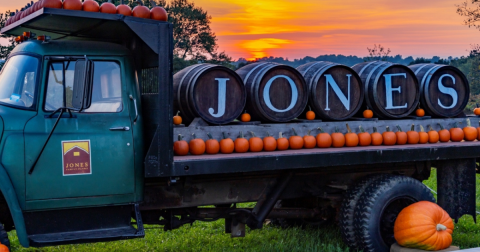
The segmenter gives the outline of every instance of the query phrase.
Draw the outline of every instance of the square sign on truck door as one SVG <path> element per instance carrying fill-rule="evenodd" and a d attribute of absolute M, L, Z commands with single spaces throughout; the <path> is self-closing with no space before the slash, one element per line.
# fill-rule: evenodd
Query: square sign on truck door
<path fill-rule="evenodd" d="M 90 140 L 79 140 L 75 141 L 62 141 L 63 161 L 63 176 L 77 175 L 81 175 L 92 174 L 91 160 L 90 149 Z"/>

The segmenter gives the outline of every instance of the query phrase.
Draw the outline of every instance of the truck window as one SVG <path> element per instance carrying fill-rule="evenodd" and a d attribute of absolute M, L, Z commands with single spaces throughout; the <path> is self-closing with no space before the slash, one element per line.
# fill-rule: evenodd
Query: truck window
<path fill-rule="evenodd" d="M 34 106 L 35 98 L 35 90 L 39 60 L 34 57 L 26 55 L 16 55 L 7 60 L 0 74 L 0 103 L 26 108 L 30 108 Z"/>
<path fill-rule="evenodd" d="M 101 112 L 106 113 L 120 112 L 123 108 L 122 100 L 121 77 L 119 64 L 115 62 L 103 61 L 94 61 L 93 77 L 92 103 L 91 107 L 83 112 L 97 113 Z M 72 101 L 73 84 L 75 71 L 75 61 L 65 61 L 61 62 L 54 62 L 50 64 L 47 85 L 47 90 L 45 106 L 45 111 L 53 111 L 63 106 L 71 107 Z M 62 87 L 64 82 L 65 88 Z M 63 80 L 65 77 L 65 82 Z"/>

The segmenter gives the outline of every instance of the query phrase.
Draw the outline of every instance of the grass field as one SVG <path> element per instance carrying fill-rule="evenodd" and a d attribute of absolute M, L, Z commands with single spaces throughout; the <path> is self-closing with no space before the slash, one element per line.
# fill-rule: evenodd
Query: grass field
<path fill-rule="evenodd" d="M 342 241 L 337 226 L 329 226 L 315 229 L 311 228 L 303 229 L 297 228 L 281 229 L 267 224 L 264 229 L 251 231 L 247 228 L 246 238 L 231 239 L 229 234 L 224 234 L 224 222 L 221 220 L 213 222 L 197 222 L 192 225 L 186 225 L 178 229 L 166 232 L 155 226 L 146 226 L 146 237 L 143 239 L 79 245 L 70 245 L 51 247 L 39 249 L 33 248 L 25 249 L 20 246 L 13 230 L 9 233 L 13 251 L 140 251 L 257 251 L 326 251 L 330 252 L 349 251 Z M 480 247 L 480 224 L 475 224 L 473 218 L 464 216 L 456 226 L 453 238 L 453 244 L 463 248 Z M 436 191 L 436 173 L 434 169 L 431 177 L 423 183 Z M 480 210 L 480 176 L 477 175 L 477 210 Z M 480 218 L 477 218 L 477 223 L 480 222 Z"/>

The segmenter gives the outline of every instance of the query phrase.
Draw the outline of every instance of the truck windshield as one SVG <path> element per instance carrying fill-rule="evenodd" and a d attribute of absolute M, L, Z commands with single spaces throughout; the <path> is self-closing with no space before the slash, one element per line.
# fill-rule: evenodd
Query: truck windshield
<path fill-rule="evenodd" d="M 8 59 L 0 73 L 0 103 L 2 103 L 26 108 L 30 108 L 34 106 L 35 98 L 35 89 L 39 60 L 34 57 L 26 55 L 17 55 Z"/>

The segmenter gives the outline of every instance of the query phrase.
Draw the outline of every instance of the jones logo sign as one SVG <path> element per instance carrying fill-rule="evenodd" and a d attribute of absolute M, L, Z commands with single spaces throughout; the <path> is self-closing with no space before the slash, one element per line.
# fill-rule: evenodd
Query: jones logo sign
<path fill-rule="evenodd" d="M 91 159 L 91 155 L 90 140 L 79 140 L 75 141 L 62 141 L 63 176 L 79 175 L 83 175 L 92 174 Z"/>

